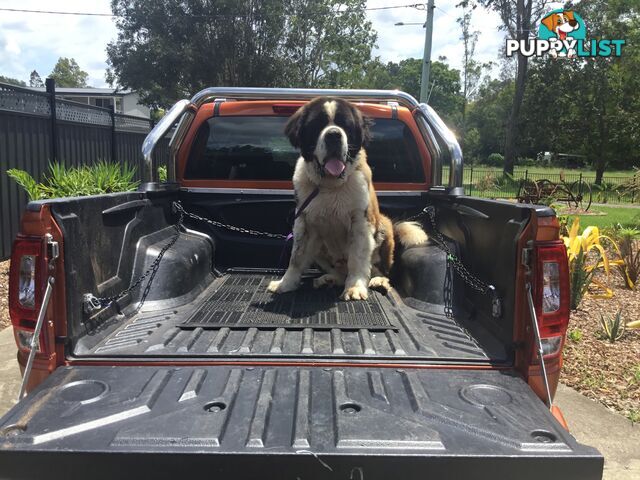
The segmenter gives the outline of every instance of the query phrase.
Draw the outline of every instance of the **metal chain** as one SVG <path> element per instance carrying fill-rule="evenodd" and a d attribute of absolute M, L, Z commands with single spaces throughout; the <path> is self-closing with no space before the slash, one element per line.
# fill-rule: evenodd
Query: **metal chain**
<path fill-rule="evenodd" d="M 126 289 L 115 295 L 108 297 L 95 297 L 96 300 L 99 301 L 102 306 L 106 306 L 133 291 L 143 282 L 145 278 L 151 276 L 150 280 L 147 284 L 143 293 L 141 301 L 136 310 L 139 311 L 151 287 L 152 280 L 160 266 L 162 259 L 165 254 L 177 241 L 180 235 L 184 217 L 182 212 L 178 209 L 179 215 L 177 223 L 173 227 L 176 231 L 176 232 L 169 242 L 161 249 L 158 255 L 146 271 L 142 274 Z"/>
<path fill-rule="evenodd" d="M 431 237 L 439 248 L 445 252 L 447 256 L 447 262 L 457 273 L 463 280 L 468 285 L 475 290 L 483 294 L 492 296 L 492 312 L 494 316 L 499 317 L 501 313 L 501 303 L 499 299 L 494 285 L 488 284 L 483 281 L 469 271 L 455 254 L 448 246 L 445 238 L 438 230 L 436 226 L 435 215 L 435 207 L 431 206 L 427 206 L 418 214 L 409 219 L 415 219 L 426 214 L 429 218 L 431 230 Z"/>
<path fill-rule="evenodd" d="M 287 235 L 277 234 L 249 229 L 226 224 L 206 218 L 200 216 L 189 212 L 186 212 L 179 201 L 173 202 L 173 204 L 177 211 L 178 211 L 183 215 L 196 220 L 206 223 L 215 227 L 222 228 L 232 231 L 243 233 L 256 236 L 261 236 L 280 239 L 287 239 Z"/>

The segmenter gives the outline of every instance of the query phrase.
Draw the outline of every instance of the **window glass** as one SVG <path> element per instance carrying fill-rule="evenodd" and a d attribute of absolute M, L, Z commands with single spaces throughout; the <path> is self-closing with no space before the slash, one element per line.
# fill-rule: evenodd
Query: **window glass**
<path fill-rule="evenodd" d="M 212 117 L 201 126 L 194 141 L 185 171 L 185 178 L 190 179 L 244 180 L 290 180 L 299 154 L 290 144 L 283 132 L 288 118 L 280 116 L 231 116 L 227 117 Z M 374 182 L 425 182 L 424 173 L 418 148 L 412 133 L 403 122 L 393 119 L 376 119 L 372 129 L 372 140 L 367 148 L 368 162 L 372 169 Z"/>

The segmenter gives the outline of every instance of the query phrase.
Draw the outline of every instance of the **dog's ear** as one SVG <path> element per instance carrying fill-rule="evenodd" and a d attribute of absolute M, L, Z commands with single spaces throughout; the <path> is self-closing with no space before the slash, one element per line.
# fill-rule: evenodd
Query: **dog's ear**
<path fill-rule="evenodd" d="M 575 20 L 574 11 L 568 10 L 567 10 L 562 13 L 566 16 L 566 18 L 569 20 Z"/>
<path fill-rule="evenodd" d="M 550 14 L 541 20 L 541 23 L 547 27 L 551 32 L 555 33 L 555 29 L 557 26 L 557 19 L 556 14 Z"/>
<path fill-rule="evenodd" d="M 303 105 L 290 117 L 285 127 L 284 133 L 288 138 L 291 144 L 296 148 L 300 148 L 301 144 L 301 131 L 303 123 L 304 115 L 306 109 Z"/>

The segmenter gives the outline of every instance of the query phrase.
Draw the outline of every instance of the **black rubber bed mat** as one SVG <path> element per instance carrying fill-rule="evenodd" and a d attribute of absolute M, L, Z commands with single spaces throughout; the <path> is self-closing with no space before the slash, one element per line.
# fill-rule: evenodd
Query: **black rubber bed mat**
<path fill-rule="evenodd" d="M 221 284 L 186 321 L 178 326 L 183 329 L 204 328 L 245 328 L 250 327 L 300 329 L 330 329 L 335 328 L 357 330 L 361 329 L 378 330 L 398 329 L 390 321 L 380 302 L 380 293 L 371 290 L 367 301 L 347 302 L 339 299 L 341 290 L 334 288 L 314 289 L 310 278 L 304 280 L 300 288 L 294 292 L 282 294 L 274 294 L 267 291 L 267 284 L 278 277 L 269 275 L 249 275 L 235 274 L 226 276 Z"/>

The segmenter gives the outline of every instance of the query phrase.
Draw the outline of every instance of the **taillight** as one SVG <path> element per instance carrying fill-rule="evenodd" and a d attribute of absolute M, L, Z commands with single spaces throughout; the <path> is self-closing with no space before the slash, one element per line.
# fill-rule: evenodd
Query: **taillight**
<path fill-rule="evenodd" d="M 569 321 L 570 299 L 568 262 L 565 245 L 561 240 L 543 242 L 537 243 L 535 252 L 536 264 L 536 276 L 534 301 L 544 356 L 550 356 L 557 355 L 560 351 Z"/>
<path fill-rule="evenodd" d="M 19 235 L 13 245 L 13 250 L 11 260 L 9 288 L 9 307 L 11 319 L 15 332 L 16 342 L 21 349 L 28 351 L 46 286 L 47 269 L 46 244 L 42 237 L 30 237 Z M 40 344 L 40 352 L 44 347 L 44 335 L 41 333 Z"/>

